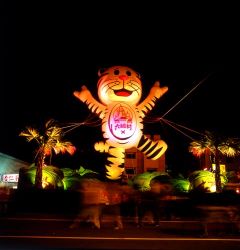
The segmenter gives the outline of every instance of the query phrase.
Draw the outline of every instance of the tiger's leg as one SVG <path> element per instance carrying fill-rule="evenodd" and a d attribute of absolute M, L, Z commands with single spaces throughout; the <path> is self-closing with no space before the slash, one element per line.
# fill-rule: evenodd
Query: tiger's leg
<path fill-rule="evenodd" d="M 138 144 L 137 149 L 145 154 L 149 160 L 150 159 L 155 160 L 161 157 L 165 152 L 167 148 L 167 144 L 162 140 L 153 141 L 146 136 L 144 135 L 143 134 Z"/>
<path fill-rule="evenodd" d="M 96 143 L 95 143 L 94 147 L 96 151 L 102 152 L 109 153 L 109 155 L 107 159 L 108 162 L 105 167 L 106 167 L 107 171 L 107 178 L 110 179 L 115 180 L 120 178 L 124 170 L 124 166 L 123 166 L 125 158 L 125 149 L 121 148 L 118 148 L 110 146 L 108 143 L 101 141 Z"/>
<path fill-rule="evenodd" d="M 124 170 L 125 153 L 125 149 L 124 148 L 116 147 L 118 148 L 112 147 L 110 146 L 108 151 L 109 155 L 107 159 L 108 163 L 105 166 L 107 170 L 107 178 L 113 180 L 120 179 L 122 174 Z"/>

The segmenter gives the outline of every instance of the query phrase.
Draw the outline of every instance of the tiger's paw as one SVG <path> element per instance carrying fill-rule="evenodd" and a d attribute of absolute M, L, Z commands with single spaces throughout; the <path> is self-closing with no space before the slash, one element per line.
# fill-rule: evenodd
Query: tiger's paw
<path fill-rule="evenodd" d="M 99 152 L 108 152 L 109 149 L 109 145 L 107 143 L 100 141 L 101 142 L 96 142 L 94 145 L 94 149 Z"/>

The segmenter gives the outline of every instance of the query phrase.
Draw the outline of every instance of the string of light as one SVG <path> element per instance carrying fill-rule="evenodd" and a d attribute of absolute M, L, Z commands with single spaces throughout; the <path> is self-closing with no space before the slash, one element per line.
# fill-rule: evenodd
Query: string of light
<path fill-rule="evenodd" d="M 199 86 L 209 78 L 211 74 L 209 74 L 205 77 L 196 85 L 184 96 L 172 107 L 163 115 L 158 119 L 160 119 L 164 117 L 171 111 L 181 102 L 190 94 Z M 194 83 L 196 82 L 195 80 Z"/>
<path fill-rule="evenodd" d="M 69 125 L 61 127 L 63 130 L 66 129 L 68 130 L 65 130 L 64 134 L 68 133 L 73 130 L 79 127 L 84 125 L 94 127 L 100 126 L 101 124 L 101 120 L 99 119 L 95 120 L 96 118 L 96 116 L 91 114 L 92 115 L 90 115 L 82 122 L 68 123 L 66 124 L 70 124 Z"/>
<path fill-rule="evenodd" d="M 205 135 L 192 129 L 188 128 L 187 127 L 173 122 L 163 118 L 164 117 L 168 114 L 178 105 L 188 96 L 198 87 L 203 83 L 209 78 L 211 74 L 209 74 L 205 77 L 197 84 L 185 95 L 175 104 L 166 112 L 160 117 L 152 118 L 154 117 L 150 117 L 145 121 L 148 123 L 163 122 L 169 126 L 170 126 L 176 130 L 190 139 L 193 140 L 193 138 L 178 128 L 180 127 L 187 130 L 198 134 L 203 136 Z M 195 80 L 194 83 L 196 82 Z"/>

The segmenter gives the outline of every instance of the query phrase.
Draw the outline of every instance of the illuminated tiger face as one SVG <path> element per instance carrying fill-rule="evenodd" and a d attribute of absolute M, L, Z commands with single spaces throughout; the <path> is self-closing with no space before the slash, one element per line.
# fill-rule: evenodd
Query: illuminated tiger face
<path fill-rule="evenodd" d="M 103 104 L 107 105 L 113 102 L 125 102 L 131 105 L 136 105 L 139 101 L 141 97 L 142 93 L 142 86 L 139 74 L 133 70 L 127 67 L 123 66 L 114 66 L 98 72 L 99 78 L 98 85 L 98 94 L 99 98 Z"/>

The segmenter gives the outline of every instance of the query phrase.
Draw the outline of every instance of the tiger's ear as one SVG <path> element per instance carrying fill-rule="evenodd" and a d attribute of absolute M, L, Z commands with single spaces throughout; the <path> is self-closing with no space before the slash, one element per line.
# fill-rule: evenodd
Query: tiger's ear
<path fill-rule="evenodd" d="M 100 68 L 98 71 L 98 76 L 101 77 L 102 75 L 106 70 L 106 68 Z"/>

